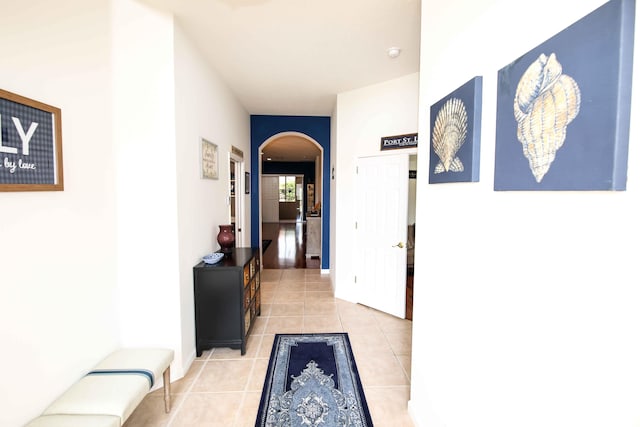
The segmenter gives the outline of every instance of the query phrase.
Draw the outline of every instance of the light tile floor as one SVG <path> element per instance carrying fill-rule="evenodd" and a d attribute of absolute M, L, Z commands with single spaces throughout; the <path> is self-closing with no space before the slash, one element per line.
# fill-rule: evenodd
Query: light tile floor
<path fill-rule="evenodd" d="M 329 277 L 316 270 L 303 269 L 263 270 L 261 275 L 262 289 L 262 312 L 255 322 L 248 341 L 247 352 L 243 357 L 238 349 L 218 348 L 207 351 L 194 361 L 185 377 L 172 383 L 172 411 L 165 415 L 162 389 L 148 394 L 123 427 L 199 426 L 254 427 L 269 357 L 275 333 L 348 332 L 373 422 L 376 427 L 413 427 L 407 411 L 410 390 L 411 322 L 388 315 L 363 306 L 333 298 Z"/>

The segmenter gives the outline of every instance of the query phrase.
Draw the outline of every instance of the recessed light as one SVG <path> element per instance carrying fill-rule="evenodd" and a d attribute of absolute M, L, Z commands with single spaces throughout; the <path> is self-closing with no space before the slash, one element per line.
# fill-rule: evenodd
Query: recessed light
<path fill-rule="evenodd" d="M 387 49 L 387 53 L 390 58 L 396 58 L 400 55 L 401 51 L 401 49 L 397 47 L 391 47 Z"/>

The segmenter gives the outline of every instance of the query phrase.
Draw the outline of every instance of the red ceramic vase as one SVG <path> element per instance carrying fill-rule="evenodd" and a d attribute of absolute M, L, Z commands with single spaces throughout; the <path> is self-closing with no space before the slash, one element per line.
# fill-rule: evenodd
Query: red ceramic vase
<path fill-rule="evenodd" d="M 233 231 L 233 225 L 219 225 L 220 230 L 217 236 L 217 241 L 221 248 L 221 252 L 227 253 L 231 252 L 232 248 L 234 247 L 235 241 L 235 237 Z"/>

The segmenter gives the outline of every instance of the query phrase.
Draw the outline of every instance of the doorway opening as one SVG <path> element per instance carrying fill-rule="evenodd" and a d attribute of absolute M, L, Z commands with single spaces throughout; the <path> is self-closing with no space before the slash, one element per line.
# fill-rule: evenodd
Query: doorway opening
<path fill-rule="evenodd" d="M 279 216 L 279 222 L 304 222 L 305 217 L 304 213 L 305 211 L 302 187 L 303 188 L 304 175 L 278 175 L 278 190 L 279 202 L 278 206 Z"/>
<path fill-rule="evenodd" d="M 275 175 L 263 174 L 261 179 L 262 187 L 262 196 L 261 201 L 263 214 L 261 227 L 263 252 L 262 262 L 264 268 L 280 269 L 285 268 L 320 268 L 319 237 L 318 233 L 319 223 L 313 222 L 319 218 L 309 216 L 305 206 L 302 175 Z"/>
<path fill-rule="evenodd" d="M 262 260 L 264 268 L 321 268 L 321 226 L 320 222 L 322 201 L 322 147 L 312 139 L 305 135 L 297 132 L 286 132 L 274 136 L 261 145 L 259 166 L 260 178 L 260 239 L 263 255 Z M 309 240 L 314 247 L 309 251 Z M 311 217 L 312 229 L 308 229 Z"/>
<path fill-rule="evenodd" d="M 416 225 L 416 204 L 417 182 L 417 155 L 414 154 L 409 156 L 409 181 L 408 200 L 407 255 L 407 262 L 405 306 L 405 319 L 412 320 L 413 315 L 413 296 L 414 274 L 415 229 Z"/>
<path fill-rule="evenodd" d="M 229 224 L 231 224 L 235 239 L 235 247 L 242 247 L 246 245 L 243 231 L 245 228 L 245 219 L 243 190 L 244 160 L 243 162 L 242 152 L 232 146 L 233 150 L 229 155 L 229 185 L 228 208 Z"/>

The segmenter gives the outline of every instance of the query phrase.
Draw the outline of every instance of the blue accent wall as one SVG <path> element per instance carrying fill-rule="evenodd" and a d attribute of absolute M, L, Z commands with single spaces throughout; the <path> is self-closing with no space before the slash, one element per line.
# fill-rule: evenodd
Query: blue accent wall
<path fill-rule="evenodd" d="M 322 167 L 323 171 L 322 196 L 322 246 L 321 269 L 329 269 L 330 213 L 330 117 L 304 116 L 286 116 L 252 115 L 250 119 L 251 129 L 251 210 L 251 233 L 252 239 L 251 243 L 253 247 L 259 247 L 259 232 L 260 228 L 259 217 L 259 164 L 260 160 L 259 149 L 264 142 L 275 135 L 285 132 L 298 132 L 306 135 L 314 140 L 323 147 Z"/>

